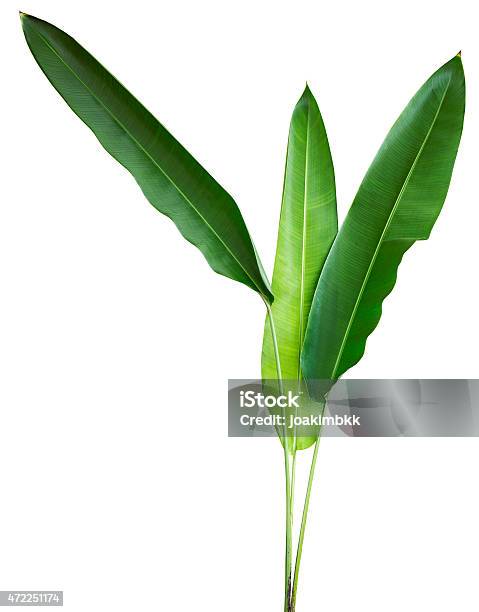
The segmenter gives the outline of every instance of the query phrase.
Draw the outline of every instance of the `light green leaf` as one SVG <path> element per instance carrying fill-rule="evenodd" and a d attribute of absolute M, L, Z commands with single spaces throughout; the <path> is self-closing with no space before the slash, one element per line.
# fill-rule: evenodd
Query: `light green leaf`
<path fill-rule="evenodd" d="M 211 267 L 218 273 L 245 284 L 259 293 L 265 301 L 272 303 L 272 294 L 239 209 L 231 197 L 145 108 L 99 63 L 71 37 L 51 24 L 31 16 L 21 14 L 23 29 L 31 51 L 45 75 L 71 108 L 91 129 L 105 149 L 133 175 L 151 204 L 161 212 L 171 218 L 185 238 L 200 249 Z"/>
<path fill-rule="evenodd" d="M 465 84 L 461 58 L 456 56 L 436 72 L 415 95 L 392 128 L 363 180 L 352 206 L 328 256 L 315 294 L 309 318 L 302 355 L 303 373 L 307 379 L 336 379 L 360 360 L 364 352 L 367 338 L 379 322 L 383 300 L 394 287 L 398 267 L 404 254 L 416 240 L 427 240 L 443 205 L 448 189 L 462 131 L 465 102 Z"/>
<path fill-rule="evenodd" d="M 317 103 L 307 86 L 294 110 L 290 126 L 282 203 L 272 287 L 275 299 L 272 309 L 275 324 L 282 378 L 290 381 L 301 380 L 300 356 L 311 303 L 321 270 L 337 231 L 337 217 L 334 170 L 325 127 Z M 265 323 L 262 358 L 262 375 L 264 379 L 274 379 L 278 377 L 270 327 L 268 318 Z M 299 449 L 305 441 L 299 441 Z"/>

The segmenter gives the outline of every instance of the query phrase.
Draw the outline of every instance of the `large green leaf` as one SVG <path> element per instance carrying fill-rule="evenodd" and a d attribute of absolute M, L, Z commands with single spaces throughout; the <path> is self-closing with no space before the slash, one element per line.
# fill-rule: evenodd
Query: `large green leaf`
<path fill-rule="evenodd" d="M 275 299 L 272 308 L 276 331 L 282 378 L 289 381 L 301 380 L 300 355 L 312 300 L 321 270 L 337 231 L 337 217 L 334 170 L 325 127 L 317 103 L 307 86 L 294 110 L 290 125 L 284 183 L 278 238 L 272 286 Z M 265 322 L 262 359 L 262 375 L 264 379 L 275 379 L 278 375 L 269 321 Z M 298 440 L 298 448 L 311 444 L 314 440 Z"/>
<path fill-rule="evenodd" d="M 367 338 L 379 322 L 383 301 L 395 284 L 398 267 L 404 254 L 416 240 L 427 240 L 443 205 L 448 189 L 462 131 L 465 101 L 465 80 L 460 56 L 456 56 L 436 72 L 415 95 L 392 128 L 364 178 L 352 206 L 327 258 L 312 304 L 302 355 L 303 373 L 307 379 L 336 379 L 360 360 L 364 352 Z"/>
<path fill-rule="evenodd" d="M 267 302 L 272 302 L 272 295 L 240 211 L 232 198 L 143 106 L 98 62 L 71 37 L 51 24 L 21 13 L 23 29 L 30 49 L 43 72 L 71 108 L 92 130 L 105 149 L 131 173 L 152 205 L 173 220 L 184 237 L 201 250 L 210 265 L 216 272 L 240 282 L 259 292 Z"/>

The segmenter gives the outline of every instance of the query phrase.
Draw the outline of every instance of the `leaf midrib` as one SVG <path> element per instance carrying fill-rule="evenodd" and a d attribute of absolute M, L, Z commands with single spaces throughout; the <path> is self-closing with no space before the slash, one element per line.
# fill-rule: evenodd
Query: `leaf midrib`
<path fill-rule="evenodd" d="M 378 255 L 386 234 L 392 221 L 417 164 L 427 143 L 435 125 L 451 83 L 452 77 L 450 77 L 445 89 L 430 127 L 422 144 L 407 175 L 396 200 L 381 235 L 362 284 L 346 329 L 334 367 L 330 379 L 334 379 L 344 351 L 348 337 L 358 309 Z"/>
<path fill-rule="evenodd" d="M 303 205 L 303 223 L 302 242 L 301 265 L 300 309 L 299 316 L 299 345 L 297 371 L 298 381 L 301 376 L 301 353 L 304 340 L 304 333 L 303 329 L 304 323 L 305 280 L 305 264 L 307 235 L 307 203 L 309 158 L 309 140 L 310 118 L 310 106 L 308 101 L 306 134 L 305 157 L 305 171 L 304 182 Z"/>
<path fill-rule="evenodd" d="M 174 187 L 185 201 L 197 214 L 200 217 L 207 227 L 220 242 L 244 272 L 249 279 L 262 295 L 267 297 L 247 270 L 216 231 L 176 183 L 161 167 L 154 158 L 115 115 L 108 107 L 90 88 L 75 71 L 61 56 L 45 37 L 39 32 L 35 32 L 45 44 L 84 87 L 90 94 L 107 112 L 112 118 L 125 132 L 130 138 L 151 161 Z"/>

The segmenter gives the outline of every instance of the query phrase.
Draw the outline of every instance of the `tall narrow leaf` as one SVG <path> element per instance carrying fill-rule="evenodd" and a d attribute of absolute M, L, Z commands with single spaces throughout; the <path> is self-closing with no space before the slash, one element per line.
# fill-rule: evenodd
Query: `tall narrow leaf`
<path fill-rule="evenodd" d="M 334 170 L 325 127 L 317 103 L 307 86 L 294 110 L 290 125 L 281 213 L 272 286 L 275 299 L 272 309 L 275 323 L 282 378 L 290 380 L 301 380 L 300 355 L 312 299 L 322 267 L 337 231 L 337 217 Z M 262 376 L 266 379 L 275 379 L 278 374 L 269 322 L 267 319 L 264 332 L 262 360 Z M 305 442 L 301 440 L 299 447 Z"/>
<path fill-rule="evenodd" d="M 364 352 L 367 338 L 379 322 L 383 301 L 395 284 L 398 267 L 404 254 L 416 240 L 427 239 L 443 205 L 448 189 L 462 131 L 465 101 L 465 85 L 461 57 L 456 56 L 436 72 L 414 96 L 389 133 L 367 173 L 327 259 L 314 298 L 308 323 L 302 357 L 303 372 L 308 379 L 336 379 L 360 360 Z"/>
<path fill-rule="evenodd" d="M 231 197 L 174 138 L 111 74 L 71 37 L 51 24 L 31 16 L 21 14 L 27 44 L 43 72 L 71 108 L 92 130 L 105 149 L 131 173 L 152 205 L 173 220 L 184 237 L 200 249 L 210 265 L 216 272 L 245 284 L 260 293 L 267 302 L 272 302 L 272 296 L 254 247 L 238 207 Z"/>

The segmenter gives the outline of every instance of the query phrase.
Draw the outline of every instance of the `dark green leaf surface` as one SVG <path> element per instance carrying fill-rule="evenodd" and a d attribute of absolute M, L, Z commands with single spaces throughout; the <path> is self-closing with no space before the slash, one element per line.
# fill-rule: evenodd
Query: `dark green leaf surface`
<path fill-rule="evenodd" d="M 131 173 L 152 205 L 173 220 L 184 237 L 201 250 L 210 265 L 216 272 L 245 284 L 260 293 L 266 301 L 272 302 L 272 295 L 246 226 L 237 205 L 231 197 L 136 99 L 76 41 L 53 25 L 34 17 L 22 14 L 22 23 L 27 42 L 34 57 L 51 83 L 75 113 L 89 126 L 105 149 Z"/>
<path fill-rule="evenodd" d="M 307 86 L 294 110 L 290 125 L 284 183 L 282 203 L 272 287 L 275 298 L 272 308 L 275 323 L 282 378 L 288 381 L 298 381 L 302 379 L 300 363 L 301 350 L 312 300 L 322 267 L 337 232 L 337 218 L 334 170 L 326 131 L 317 103 Z M 274 379 L 278 376 L 269 321 L 265 322 L 262 359 L 262 375 L 264 379 Z M 310 445 L 314 440 L 299 439 L 298 448 Z"/>
<path fill-rule="evenodd" d="M 352 206 L 327 258 L 312 304 L 302 356 L 303 373 L 307 379 L 336 379 L 360 360 L 364 352 L 367 338 L 379 322 L 383 301 L 395 284 L 398 267 L 404 254 L 416 240 L 427 239 L 443 205 L 448 189 L 462 130 L 465 101 L 465 82 L 460 56 L 456 56 L 436 72 L 415 95 L 392 128 L 363 180 Z"/>

